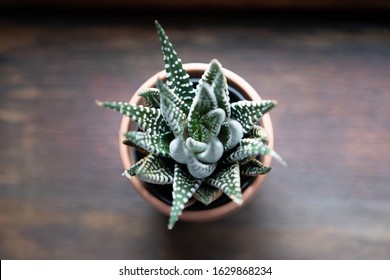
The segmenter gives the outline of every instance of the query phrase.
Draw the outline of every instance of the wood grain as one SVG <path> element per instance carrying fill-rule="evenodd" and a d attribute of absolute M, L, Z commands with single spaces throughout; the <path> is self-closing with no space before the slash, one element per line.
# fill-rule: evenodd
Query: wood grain
<path fill-rule="evenodd" d="M 61 1 L 39 0 L 20 0 L 16 1 L 8 0 L 3 0 L 0 4 L 0 6 L 22 8 L 32 8 L 36 7 L 43 8 L 54 8 L 89 9 L 93 8 L 112 9 L 141 8 L 148 9 L 152 8 L 161 9 L 190 9 L 199 8 L 203 9 L 214 8 L 223 9 L 228 8 L 251 9 L 255 8 L 260 9 L 330 9 L 344 9 L 348 10 L 365 9 L 389 9 L 390 5 L 388 1 L 382 0 L 373 0 L 369 1 L 359 0 L 346 0 L 342 1 L 334 0 L 297 0 L 293 1 L 287 0 L 276 0 L 272 1 L 266 0 L 246 0 L 242 1 L 230 0 L 189 0 L 185 1 L 175 0 L 166 0 L 162 1 L 154 0 L 134 0 L 130 1 L 124 0 L 75 0 Z"/>
<path fill-rule="evenodd" d="M 142 200 L 123 176 L 117 144 L 120 115 L 95 106 L 94 99 L 127 101 L 143 81 L 163 67 L 159 44 L 152 21 L 105 23 L 67 20 L 43 21 L 2 20 L 0 26 L 0 259 L 390 259 L 390 121 L 390 37 L 387 25 L 367 22 L 281 21 L 241 20 L 233 22 L 222 17 L 216 25 L 210 20 L 204 24 L 184 23 L 172 19 L 161 21 L 184 62 L 207 62 L 217 57 L 225 67 L 241 75 L 259 91 L 262 97 L 276 99 L 280 103 L 271 113 L 276 136 L 276 148 L 289 164 L 287 169 L 273 162 L 273 170 L 253 202 L 229 218 L 206 224 L 178 223 L 173 231 L 166 230 L 167 218 L 159 214 Z"/>

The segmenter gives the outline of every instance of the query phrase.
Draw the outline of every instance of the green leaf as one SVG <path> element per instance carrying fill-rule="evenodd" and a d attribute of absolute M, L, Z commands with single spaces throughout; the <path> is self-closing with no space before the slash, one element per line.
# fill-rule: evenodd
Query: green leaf
<path fill-rule="evenodd" d="M 169 148 L 169 144 L 174 138 L 172 133 L 168 132 L 163 134 L 155 135 L 151 135 L 143 132 L 135 131 L 131 131 L 125 134 L 127 139 L 122 142 L 126 145 L 131 145 L 133 144 L 142 148 L 151 153 L 165 157 L 170 157 Z"/>
<path fill-rule="evenodd" d="M 194 140 L 194 139 L 190 137 L 186 139 L 186 146 L 187 150 L 188 150 L 194 153 L 199 153 L 203 152 L 207 149 L 208 145 L 206 143 Z"/>
<path fill-rule="evenodd" d="M 209 131 L 210 132 L 210 136 L 216 136 L 219 134 L 221 127 L 222 123 L 224 122 L 226 117 L 225 112 L 221 108 L 217 108 L 208 112 L 208 113 L 201 118 L 202 122 Z"/>
<path fill-rule="evenodd" d="M 143 163 L 147 158 L 149 156 L 147 156 L 138 161 L 128 169 L 124 171 L 125 172 L 121 175 L 128 177 L 127 178 L 131 179 L 132 176 L 135 176 L 137 171 Z"/>
<path fill-rule="evenodd" d="M 129 141 L 125 143 L 127 144 L 126 145 L 134 148 L 141 154 L 145 156 L 149 154 L 151 152 L 149 152 L 141 147 L 136 145 L 133 143 Z"/>
<path fill-rule="evenodd" d="M 206 150 L 202 152 L 195 155 L 201 162 L 205 163 L 209 163 L 209 164 L 218 162 L 222 156 L 224 152 L 223 145 L 219 139 L 215 136 L 211 136 L 208 142 Z"/>
<path fill-rule="evenodd" d="M 156 134 L 168 132 L 169 128 L 166 124 L 160 109 L 145 107 L 142 105 L 138 105 L 121 102 L 101 102 L 97 101 L 97 105 L 114 110 L 124 115 L 129 117 L 138 124 L 139 128 L 145 132 L 155 135 Z"/>
<path fill-rule="evenodd" d="M 222 190 L 209 185 L 204 184 L 195 192 L 194 196 L 196 199 L 197 200 L 201 202 L 205 205 L 208 205 L 220 197 L 223 193 L 223 191 Z"/>
<path fill-rule="evenodd" d="M 178 56 L 165 32 L 159 23 L 155 21 L 156 26 L 161 43 L 162 49 L 165 65 L 167 80 L 167 84 L 170 88 L 175 89 L 175 93 L 189 106 L 190 106 L 192 102 L 195 95 L 195 91 L 193 87 L 192 83 L 188 74 L 184 69 L 182 65 L 181 60 Z M 184 113 L 187 115 L 189 112 L 183 109 Z"/>
<path fill-rule="evenodd" d="M 218 136 L 223 145 L 224 151 L 228 151 L 235 147 L 241 140 L 243 136 L 243 130 L 241 124 L 237 121 L 232 119 L 228 119 L 226 122 L 225 121 L 221 127 L 221 129 L 220 133 Z"/>
<path fill-rule="evenodd" d="M 256 139 L 245 138 L 240 141 L 239 145 L 235 148 L 225 160 L 228 162 L 234 162 L 243 160 L 249 157 L 253 157 L 261 154 L 263 155 L 269 153 L 270 150 L 268 146 L 261 141 L 257 139 Z"/>
<path fill-rule="evenodd" d="M 242 124 L 244 134 L 248 133 L 261 117 L 269 111 L 275 106 L 276 106 L 277 102 L 273 100 L 264 100 L 260 101 L 239 101 L 231 104 L 231 118 L 236 120 Z"/>
<path fill-rule="evenodd" d="M 152 108 L 160 108 L 160 93 L 158 89 L 154 88 L 148 88 L 143 90 L 138 94 L 141 96 L 142 96 L 146 106 Z"/>
<path fill-rule="evenodd" d="M 243 160 L 252 157 L 259 155 L 264 155 L 269 154 L 283 165 L 287 165 L 285 161 L 274 151 L 265 144 L 260 140 L 255 138 L 253 139 L 249 138 L 245 138 L 240 141 L 238 146 L 225 158 L 225 162 L 234 162 Z"/>
<path fill-rule="evenodd" d="M 241 190 L 240 175 L 240 168 L 238 163 L 233 163 L 215 174 L 209 177 L 206 182 L 215 187 L 222 190 L 226 195 L 239 205 L 241 205 L 243 202 Z"/>
<path fill-rule="evenodd" d="M 227 117 L 230 117 L 230 112 L 229 93 L 227 89 L 227 84 L 225 75 L 223 74 L 223 70 L 221 65 L 218 60 L 214 59 L 209 63 L 208 68 L 202 76 L 202 78 L 199 82 L 200 85 L 205 82 L 212 86 L 212 91 L 215 95 L 217 100 L 218 107 L 224 110 Z"/>
<path fill-rule="evenodd" d="M 172 229 L 179 218 L 186 204 L 196 191 L 199 187 L 202 181 L 194 178 L 182 171 L 180 167 L 176 163 L 174 170 L 174 174 L 173 191 L 172 193 L 173 199 L 169 221 L 168 228 Z"/>
<path fill-rule="evenodd" d="M 187 163 L 187 167 L 190 174 L 195 178 L 199 179 L 203 179 L 209 176 L 215 171 L 217 164 L 215 163 L 209 164 L 203 163 L 198 160 L 196 156 L 191 156 L 188 162 Z"/>
<path fill-rule="evenodd" d="M 269 141 L 269 137 L 268 133 L 266 129 L 260 126 L 256 125 L 252 128 L 248 134 L 248 137 L 251 138 L 257 138 L 262 141 L 266 143 L 270 142 Z"/>
<path fill-rule="evenodd" d="M 209 63 L 208 67 L 202 76 L 200 82 L 199 80 L 199 84 L 205 82 L 211 85 L 214 82 L 217 75 L 222 72 L 222 67 L 220 63 L 215 59 L 214 59 Z"/>
<path fill-rule="evenodd" d="M 210 111 L 216 109 L 218 105 L 216 98 L 211 89 L 210 85 L 206 83 L 202 83 L 201 85 L 197 87 L 195 99 L 193 101 L 188 117 L 188 128 L 190 136 L 193 136 L 193 134 L 199 127 L 202 117 Z"/>
<path fill-rule="evenodd" d="M 254 158 L 251 158 L 247 163 L 240 166 L 241 175 L 248 176 L 255 176 L 265 174 L 271 171 L 272 168 L 264 165 L 262 162 Z"/>
<path fill-rule="evenodd" d="M 173 133 L 176 137 L 182 137 L 185 123 L 186 119 L 186 115 L 182 109 L 182 108 L 186 106 L 175 93 L 173 93 L 160 79 L 157 84 L 160 91 L 160 101 L 162 113 L 164 117 L 166 123 L 170 128 Z"/>
<path fill-rule="evenodd" d="M 168 184 L 173 184 L 173 178 L 174 174 L 172 169 L 167 166 L 171 165 L 167 163 L 165 159 L 153 154 L 148 155 L 143 161 L 141 166 L 137 169 L 136 174 L 140 179 L 146 182 L 163 185 Z"/>
<path fill-rule="evenodd" d="M 199 124 L 197 129 L 196 129 L 192 135 L 192 138 L 197 141 L 202 142 L 207 142 L 209 138 L 209 132 L 207 128 L 202 124 Z"/>
<path fill-rule="evenodd" d="M 171 141 L 169 146 L 170 154 L 171 158 L 175 160 L 177 162 L 182 164 L 186 164 L 189 160 L 191 156 L 193 156 L 188 150 L 185 143 L 183 139 L 178 137 Z"/>

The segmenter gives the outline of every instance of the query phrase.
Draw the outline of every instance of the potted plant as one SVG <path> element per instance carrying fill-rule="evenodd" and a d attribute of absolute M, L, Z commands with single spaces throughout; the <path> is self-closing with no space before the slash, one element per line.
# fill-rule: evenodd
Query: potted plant
<path fill-rule="evenodd" d="M 233 212 L 251 199 L 270 170 L 271 156 L 284 164 L 283 160 L 273 149 L 273 133 L 271 119 L 267 113 L 277 104 L 275 100 L 262 100 L 253 88 L 243 79 L 229 70 L 224 69 L 215 58 L 208 64 L 182 64 L 161 25 L 156 21 L 156 27 L 160 38 L 165 65 L 165 70 L 158 73 L 144 83 L 129 102 L 104 102 L 96 101 L 98 105 L 117 111 L 124 115 L 120 130 L 120 154 L 125 171 L 123 175 L 130 178 L 132 184 L 141 195 L 160 211 L 170 216 L 168 226 L 169 230 L 173 228 L 178 219 L 190 221 L 203 221 L 215 219 Z"/>

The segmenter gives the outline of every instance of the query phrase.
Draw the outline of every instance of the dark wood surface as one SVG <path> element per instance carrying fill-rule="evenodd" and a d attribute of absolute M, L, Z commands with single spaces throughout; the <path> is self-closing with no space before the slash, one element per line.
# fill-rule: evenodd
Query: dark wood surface
<path fill-rule="evenodd" d="M 134 0 L 130 1 L 126 0 L 73 0 L 61 1 L 39 0 L 1 0 L 0 7 L 7 7 L 28 8 L 34 7 L 47 8 L 51 8 L 55 7 L 60 8 L 82 8 L 86 9 L 107 8 L 111 9 L 126 8 L 186 8 L 208 8 L 212 7 L 221 8 L 247 8 L 300 9 L 304 8 L 317 9 L 345 9 L 349 10 L 360 9 L 389 9 L 390 5 L 388 1 L 384 0 L 372 0 L 368 1 L 362 0 L 346 0 L 342 1 L 334 0 L 314 0 L 310 1 L 304 0 L 297 0 L 293 1 L 287 0 L 247 0 L 243 1 L 229 0 L 188 0 L 184 1 L 176 0 L 166 0 L 162 1 L 156 0 Z"/>
<path fill-rule="evenodd" d="M 359 21 L 333 22 L 329 20 L 294 21 L 273 19 L 261 20 L 242 18 L 199 21 L 169 18 L 161 21 L 184 62 L 207 62 L 217 57 L 223 65 L 241 75 L 257 89 L 263 98 L 276 99 L 280 104 L 271 112 L 276 138 L 276 148 L 289 164 L 286 168 L 273 161 L 273 169 L 254 200 L 236 214 L 219 221 L 203 224 L 179 222 L 171 232 L 166 229 L 168 219 L 145 203 L 122 175 L 117 136 L 121 116 L 115 113 L 95 106 L 94 99 L 127 101 L 143 81 L 163 67 L 158 38 L 151 18 L 125 21 L 90 21 L 78 19 L 15 19 L 9 17 L 0 21 L 0 259 L 390 259 L 390 24 Z"/>

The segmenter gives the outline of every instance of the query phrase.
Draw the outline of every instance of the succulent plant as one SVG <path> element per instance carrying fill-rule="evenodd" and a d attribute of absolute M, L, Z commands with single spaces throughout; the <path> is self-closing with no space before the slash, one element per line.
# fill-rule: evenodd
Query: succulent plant
<path fill-rule="evenodd" d="M 140 94 L 143 98 L 144 106 L 122 102 L 104 102 L 96 101 L 98 105 L 117 111 L 130 118 L 137 123 L 139 130 L 127 132 L 124 144 L 137 148 L 143 157 L 122 174 L 128 177 L 136 176 L 143 181 L 156 184 L 171 185 L 173 198 L 168 228 L 172 229 L 184 209 L 195 201 L 199 201 L 206 205 L 210 204 L 224 193 L 232 200 L 239 205 L 243 203 L 241 185 L 241 176 L 255 176 L 269 172 L 272 167 L 265 166 L 257 157 L 268 154 L 285 164 L 282 158 L 268 146 L 268 135 L 266 130 L 257 124 L 259 119 L 277 104 L 274 100 L 230 102 L 227 81 L 220 63 L 214 58 L 195 88 L 190 77 L 183 67 L 181 61 L 160 24 L 156 21 L 156 26 L 161 43 L 166 73 L 166 82 L 158 80 L 155 88 L 144 89 Z"/>

